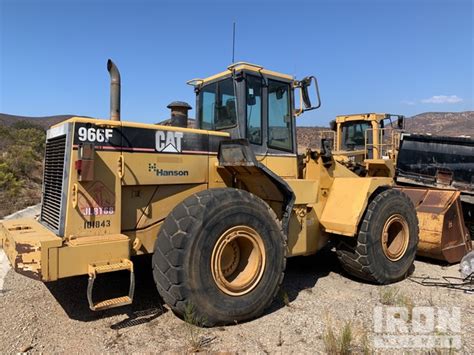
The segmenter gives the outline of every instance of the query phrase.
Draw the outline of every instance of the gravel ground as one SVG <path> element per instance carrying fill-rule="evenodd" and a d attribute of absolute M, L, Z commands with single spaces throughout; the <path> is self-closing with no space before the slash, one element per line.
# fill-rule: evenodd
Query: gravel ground
<path fill-rule="evenodd" d="M 0 297 L 0 352 L 5 353 L 14 353 L 22 351 L 43 352 L 80 352 L 145 353 L 166 351 L 187 352 L 195 350 L 230 353 L 324 353 L 328 329 L 333 329 L 337 337 L 344 325 L 349 322 L 353 340 L 350 347 L 356 352 L 382 350 L 374 348 L 374 307 L 381 306 L 381 298 L 387 298 L 384 303 L 401 304 L 410 306 L 456 306 L 461 308 L 461 332 L 454 334 L 461 337 L 462 347 L 460 353 L 474 353 L 474 319 L 473 294 L 445 288 L 422 286 L 408 280 L 389 286 L 376 286 L 358 282 L 343 274 L 332 251 L 326 250 L 314 256 L 289 259 L 287 271 L 282 291 L 268 311 L 258 319 L 237 325 L 207 329 L 195 327 L 182 321 L 164 306 L 154 286 L 149 257 L 143 257 L 136 260 L 137 285 L 134 305 L 102 312 L 89 312 L 85 297 L 87 277 L 76 277 L 46 284 L 29 279 L 10 270 L 6 274 L 3 291 Z M 414 276 L 459 276 L 458 266 L 443 266 L 416 260 Z M 127 274 L 114 273 L 104 277 L 108 287 L 103 283 L 98 285 L 98 295 L 111 297 L 113 293 L 125 292 L 128 285 Z M 6 262 L 0 250 L 0 261 Z M 428 335 L 444 335 L 440 331 Z"/>

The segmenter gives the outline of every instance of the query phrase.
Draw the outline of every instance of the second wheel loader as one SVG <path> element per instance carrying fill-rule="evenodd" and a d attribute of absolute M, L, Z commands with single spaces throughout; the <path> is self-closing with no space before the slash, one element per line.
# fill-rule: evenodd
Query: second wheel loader
<path fill-rule="evenodd" d="M 365 113 L 338 116 L 331 123 L 332 131 L 321 131 L 321 135 L 329 138 L 333 143 L 333 154 L 335 159 L 360 176 L 384 176 L 393 178 L 399 188 L 411 198 L 417 211 L 420 233 L 417 253 L 422 256 L 454 263 L 458 262 L 472 249 L 474 198 L 474 187 L 472 178 L 472 165 L 474 161 L 474 140 L 467 137 L 446 137 L 405 133 L 405 116 L 383 113 Z"/>

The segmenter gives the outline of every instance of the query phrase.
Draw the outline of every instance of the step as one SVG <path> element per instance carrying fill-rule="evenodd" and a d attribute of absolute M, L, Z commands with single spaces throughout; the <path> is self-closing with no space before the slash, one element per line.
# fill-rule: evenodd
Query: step
<path fill-rule="evenodd" d="M 135 280 L 133 264 L 129 259 L 120 259 L 122 260 L 112 263 L 98 263 L 88 264 L 89 278 L 87 290 L 87 297 L 90 309 L 94 311 L 98 311 L 122 306 L 129 305 L 133 302 L 134 291 L 135 287 Z M 130 271 L 130 286 L 128 295 L 114 298 L 97 302 L 93 302 L 93 289 L 95 280 L 98 274 L 110 273 L 111 272 L 121 271 L 126 270 Z"/>
<path fill-rule="evenodd" d="M 100 274 L 125 270 L 133 271 L 133 264 L 130 260 L 126 259 L 124 259 L 119 262 L 113 263 L 97 264 L 93 264 L 89 265 L 89 274 L 93 273 L 98 274 Z"/>
<path fill-rule="evenodd" d="M 128 296 L 123 296 L 115 298 L 114 298 L 95 303 L 93 306 L 94 307 L 93 311 L 99 311 L 117 307 L 119 307 L 132 304 L 133 299 Z"/>

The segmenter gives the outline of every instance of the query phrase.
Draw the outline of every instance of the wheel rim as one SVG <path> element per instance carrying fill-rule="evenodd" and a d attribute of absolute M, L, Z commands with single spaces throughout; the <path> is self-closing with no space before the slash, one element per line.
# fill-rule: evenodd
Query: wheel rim
<path fill-rule="evenodd" d="M 265 266 L 266 256 L 262 238 L 255 230 L 247 226 L 240 225 L 231 228 L 224 232 L 218 239 L 213 249 L 211 260 L 211 267 L 213 279 L 220 290 L 227 294 L 234 296 L 239 296 L 247 293 L 256 287 L 262 277 Z"/>
<path fill-rule="evenodd" d="M 385 223 L 382 233 L 382 245 L 383 251 L 385 255 L 389 260 L 394 261 L 401 259 L 404 255 L 407 249 L 409 241 L 409 231 L 408 224 L 404 218 L 400 215 L 397 214 L 390 217 Z"/>

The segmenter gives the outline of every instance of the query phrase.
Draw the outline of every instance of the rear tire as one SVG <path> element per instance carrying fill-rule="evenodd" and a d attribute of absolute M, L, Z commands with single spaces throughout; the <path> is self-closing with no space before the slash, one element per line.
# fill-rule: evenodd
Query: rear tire
<path fill-rule="evenodd" d="M 153 274 L 160 295 L 175 313 L 202 326 L 209 326 L 241 322 L 259 316 L 274 298 L 283 279 L 286 262 L 286 239 L 276 215 L 263 200 L 243 190 L 225 188 L 202 191 L 189 197 L 175 207 L 165 221 L 156 240 L 153 258 Z"/>
<path fill-rule="evenodd" d="M 357 238 L 341 238 L 337 246 L 337 255 L 343 267 L 349 274 L 368 281 L 381 284 L 387 284 L 399 281 L 405 278 L 409 273 L 415 258 L 418 241 L 418 221 L 415 208 L 407 195 L 395 189 L 386 189 L 376 195 L 369 205 L 361 222 Z"/>

